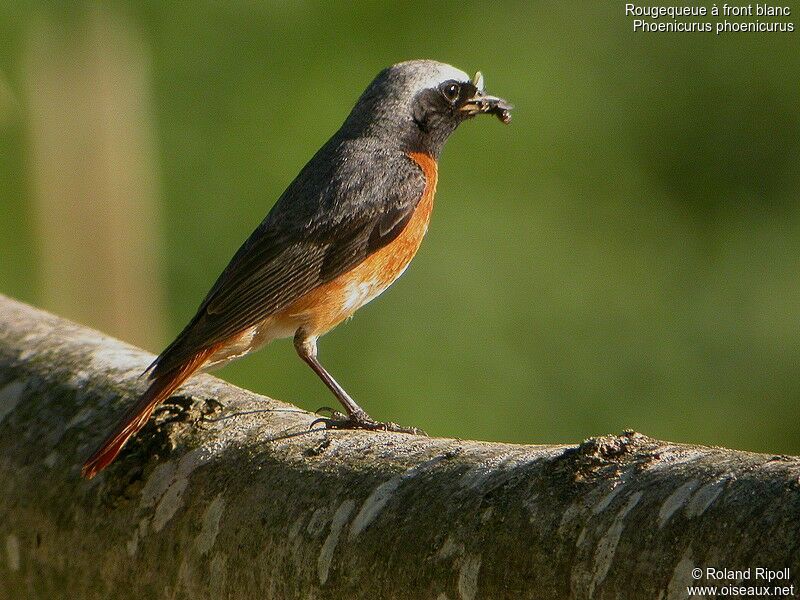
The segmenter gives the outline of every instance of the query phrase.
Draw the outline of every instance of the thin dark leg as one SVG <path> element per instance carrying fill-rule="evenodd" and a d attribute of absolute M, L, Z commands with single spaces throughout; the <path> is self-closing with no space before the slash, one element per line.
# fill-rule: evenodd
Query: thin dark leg
<path fill-rule="evenodd" d="M 302 329 L 296 332 L 294 339 L 294 344 L 298 354 L 314 371 L 341 403 L 347 414 L 347 420 L 327 419 L 317 420 L 332 428 L 355 428 L 392 431 L 425 435 L 422 431 L 416 428 L 405 428 L 393 423 L 383 423 L 374 420 L 363 410 L 321 364 L 317 358 L 316 338 L 306 336 Z"/>
<path fill-rule="evenodd" d="M 321 364 L 317 358 L 317 354 L 316 339 L 303 337 L 299 331 L 294 340 L 294 344 L 299 356 L 308 364 L 337 398 L 345 409 L 349 418 L 358 421 L 373 421 L 369 416 L 349 395 Z"/>

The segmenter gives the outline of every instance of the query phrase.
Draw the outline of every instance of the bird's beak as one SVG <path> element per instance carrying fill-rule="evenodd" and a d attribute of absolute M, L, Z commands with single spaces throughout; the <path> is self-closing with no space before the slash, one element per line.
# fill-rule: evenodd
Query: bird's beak
<path fill-rule="evenodd" d="M 489 95 L 484 92 L 484 79 L 481 73 L 477 72 L 473 78 L 472 85 L 475 89 L 474 94 L 463 102 L 459 108 L 460 111 L 468 116 L 474 116 L 481 113 L 495 115 L 505 124 L 509 123 L 511 119 L 510 111 L 513 107 L 510 103 L 503 99 L 498 97 Z"/>

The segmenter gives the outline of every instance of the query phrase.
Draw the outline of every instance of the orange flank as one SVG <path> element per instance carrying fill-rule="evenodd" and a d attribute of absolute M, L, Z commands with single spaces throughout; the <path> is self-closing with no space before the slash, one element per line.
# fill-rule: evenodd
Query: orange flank
<path fill-rule="evenodd" d="M 356 267 L 302 296 L 281 312 L 272 316 L 269 320 L 279 329 L 292 330 L 301 325 L 309 336 L 321 336 L 349 317 L 359 308 L 386 290 L 404 271 L 415 255 L 427 230 L 432 210 L 438 175 L 437 161 L 427 154 L 414 152 L 407 155 L 422 168 L 426 181 L 423 194 L 409 222 L 397 238 L 371 255 Z"/>

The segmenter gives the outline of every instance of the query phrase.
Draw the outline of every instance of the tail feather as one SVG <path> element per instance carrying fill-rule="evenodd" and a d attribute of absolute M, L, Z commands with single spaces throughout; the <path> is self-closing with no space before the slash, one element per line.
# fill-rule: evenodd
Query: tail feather
<path fill-rule="evenodd" d="M 202 366 L 211 355 L 216 351 L 218 347 L 213 347 L 203 350 L 179 367 L 156 377 L 147 390 L 135 404 L 128 410 L 115 428 L 86 462 L 82 466 L 81 474 L 85 479 L 90 479 L 114 461 L 126 442 L 144 426 L 157 406 L 166 399 L 187 379 Z"/>

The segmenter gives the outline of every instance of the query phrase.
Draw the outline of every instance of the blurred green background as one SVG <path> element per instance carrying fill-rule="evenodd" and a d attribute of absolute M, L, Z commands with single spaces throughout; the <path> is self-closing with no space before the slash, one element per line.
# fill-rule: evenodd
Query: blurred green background
<path fill-rule="evenodd" d="M 322 362 L 374 417 L 422 427 L 434 435 L 534 443 L 568 442 L 630 428 L 665 439 L 800 454 L 800 34 L 705 34 L 633 33 L 622 2 L 555 2 L 321 3 L 293 1 L 33 3 L 9 1 L 0 6 L 0 291 L 102 329 L 157 352 L 180 330 L 228 260 L 310 156 L 338 127 L 367 83 L 385 65 L 411 58 L 433 58 L 485 73 L 488 89 L 516 104 L 511 127 L 487 118 L 466 124 L 451 139 L 441 161 L 439 190 L 430 232 L 413 265 L 394 287 L 320 342 Z M 313 410 L 334 400 L 284 340 L 218 373 L 232 382 Z"/>

